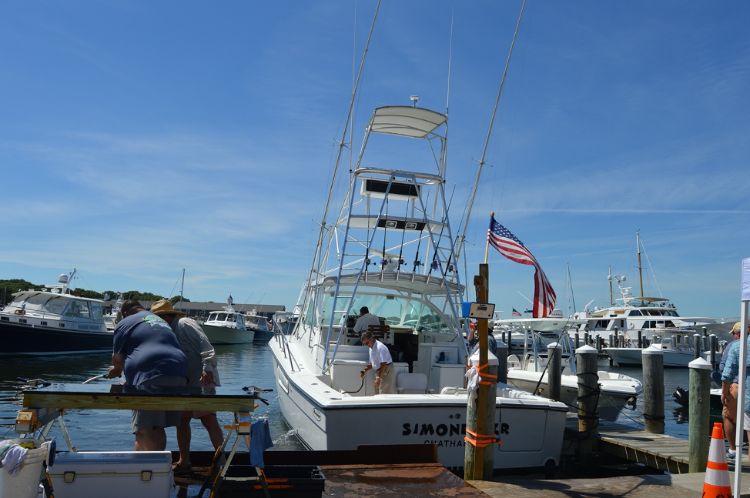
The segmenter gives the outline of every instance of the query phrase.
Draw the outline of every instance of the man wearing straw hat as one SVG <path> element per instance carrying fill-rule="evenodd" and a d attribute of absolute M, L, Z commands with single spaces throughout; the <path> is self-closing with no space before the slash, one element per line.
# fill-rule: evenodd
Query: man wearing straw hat
<path fill-rule="evenodd" d="M 187 318 L 183 312 L 176 310 L 168 300 L 159 300 L 152 304 L 150 311 L 165 320 L 171 327 L 178 340 L 180 347 L 187 357 L 188 373 L 188 386 L 208 390 L 214 390 L 215 386 L 220 385 L 214 348 L 197 322 L 191 318 Z M 215 412 L 195 411 L 187 411 L 182 413 L 177 429 L 177 437 L 179 452 L 179 459 L 175 466 L 175 471 L 185 473 L 191 471 L 190 450 L 191 431 L 190 424 L 191 418 L 198 418 L 206 429 L 214 449 L 218 449 L 223 441 L 223 434 L 218 422 Z"/>

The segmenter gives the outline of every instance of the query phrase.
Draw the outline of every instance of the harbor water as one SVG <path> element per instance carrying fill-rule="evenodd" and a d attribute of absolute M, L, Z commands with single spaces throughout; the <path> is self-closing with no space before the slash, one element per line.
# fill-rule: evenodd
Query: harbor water
<path fill-rule="evenodd" d="M 16 437 L 12 425 L 20 405 L 19 387 L 25 383 L 18 378 L 31 379 L 40 378 L 53 383 L 80 383 L 91 377 L 105 372 L 112 358 L 109 352 L 85 355 L 42 357 L 6 357 L 0 364 L 0 438 Z M 129 450 L 134 445 L 130 427 L 130 410 L 69 410 L 64 417 L 75 447 L 84 450 Z M 216 348 L 222 385 L 239 388 L 250 385 L 275 389 L 271 351 L 267 344 L 246 344 L 233 346 L 220 346 Z M 676 387 L 688 388 L 688 368 L 665 369 L 665 430 L 668 435 L 688 439 L 687 413 L 673 400 L 672 395 Z M 264 395 L 270 405 L 259 403 L 254 417 L 268 417 L 275 450 L 303 449 L 292 430 L 282 421 L 276 391 Z M 643 400 L 639 399 L 635 410 L 625 408 L 617 421 L 638 428 L 643 428 Z M 196 419 L 193 423 L 193 439 L 191 448 L 195 450 L 209 450 L 211 446 L 206 433 Z M 642 380 L 641 368 L 612 368 L 619 372 Z M 176 450 L 175 428 L 169 428 L 167 432 L 168 448 Z M 231 414 L 219 413 L 220 425 L 232 423 Z M 52 433 L 62 448 L 65 444 L 57 425 Z M 95 382 L 111 384 L 112 380 L 102 379 Z M 610 369 L 603 364 L 600 369 Z"/>
<path fill-rule="evenodd" d="M 6 357 L 0 363 L 0 439 L 16 437 L 12 425 L 21 402 L 18 388 L 25 383 L 18 378 L 31 379 L 40 378 L 53 383 L 80 383 L 96 375 L 105 373 L 111 362 L 111 353 L 101 353 L 71 356 Z M 134 438 L 131 432 L 131 412 L 127 410 L 68 410 L 65 415 L 64 420 L 73 443 L 79 450 L 132 450 Z M 244 386 L 253 385 L 263 388 L 275 388 L 271 352 L 267 344 L 244 344 L 233 346 L 217 346 L 216 350 L 222 386 L 240 388 Z M 259 402 L 253 417 L 268 417 L 275 450 L 301 449 L 302 447 L 282 420 L 275 391 L 262 396 L 269 402 L 268 406 Z M 211 450 L 211 445 L 206 432 L 198 420 L 193 420 L 193 426 L 191 450 Z M 177 450 L 175 427 L 167 429 L 168 449 Z M 51 435 L 56 438 L 59 448 L 64 449 L 65 443 L 56 423 Z M 232 414 L 218 413 L 219 421 L 222 426 L 233 422 Z M 106 384 L 113 383 L 113 379 L 101 379 L 93 382 Z"/>

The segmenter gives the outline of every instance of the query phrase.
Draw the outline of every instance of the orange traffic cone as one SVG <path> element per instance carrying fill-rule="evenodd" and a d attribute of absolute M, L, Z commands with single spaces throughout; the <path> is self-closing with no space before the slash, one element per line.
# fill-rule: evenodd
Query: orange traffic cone
<path fill-rule="evenodd" d="M 721 423 L 716 422 L 713 427 L 706 470 L 705 475 L 703 491 L 703 498 L 732 498 L 732 493 L 730 482 L 730 478 L 725 453 L 723 428 Z M 741 456 L 739 450 L 737 457 L 739 462 Z"/>

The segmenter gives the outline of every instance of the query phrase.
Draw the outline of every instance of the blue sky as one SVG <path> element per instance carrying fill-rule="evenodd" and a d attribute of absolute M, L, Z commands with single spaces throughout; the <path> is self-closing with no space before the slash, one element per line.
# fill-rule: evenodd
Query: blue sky
<path fill-rule="evenodd" d="M 42 284 L 75 267 L 81 272 L 77 286 L 101 291 L 138 289 L 164 295 L 176 294 L 182 268 L 186 268 L 185 295 L 194 300 L 224 301 L 231 291 L 236 301 L 293 305 L 306 274 L 351 90 L 354 61 L 360 57 L 375 5 L 373 1 L 104 2 L 71 0 L 64 2 L 4 2 L 0 8 L 0 159 L 3 217 L 0 241 L 0 278 L 22 278 Z M 748 192 L 750 145 L 750 2 L 599 2 L 529 2 L 507 81 L 468 235 L 469 283 L 482 257 L 490 210 L 532 250 L 558 292 L 560 308 L 568 310 L 566 275 L 569 264 L 577 306 L 608 304 L 607 267 L 636 283 L 635 234 L 639 229 L 659 288 L 647 274 L 645 294 L 669 296 L 685 315 L 739 316 L 740 259 L 750 256 Z M 418 94 L 422 106 L 445 112 L 452 22 L 453 28 L 449 105 L 450 135 L 448 180 L 457 203 L 468 196 L 520 3 L 507 1 L 383 1 L 355 113 L 355 144 L 374 106 L 409 104 L 409 95 Z M 490 298 L 500 311 L 526 307 L 533 290 L 532 269 L 490 254 Z"/>

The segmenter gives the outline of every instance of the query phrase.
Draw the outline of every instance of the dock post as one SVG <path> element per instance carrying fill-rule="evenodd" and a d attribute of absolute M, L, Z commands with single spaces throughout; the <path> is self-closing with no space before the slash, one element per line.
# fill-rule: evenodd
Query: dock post
<path fill-rule="evenodd" d="M 697 358 L 689 363 L 689 472 L 705 472 L 708 455 L 710 439 L 707 437 L 710 433 L 710 377 L 711 365 L 704 358 Z"/>
<path fill-rule="evenodd" d="M 610 347 L 614 347 L 618 348 L 620 347 L 619 340 L 619 330 L 617 326 L 616 325 L 613 329 L 614 335 L 614 343 L 611 338 L 610 343 Z"/>
<path fill-rule="evenodd" d="M 701 357 L 701 351 L 702 339 L 701 335 L 696 333 L 693 337 L 694 341 L 694 358 L 698 358 Z"/>
<path fill-rule="evenodd" d="M 469 390 L 466 418 L 466 440 L 464 462 L 464 478 L 475 480 L 489 480 L 493 474 L 495 446 L 497 442 L 495 430 L 495 422 L 500 420 L 500 416 L 496 417 L 496 386 L 498 370 L 498 362 L 496 356 L 488 352 L 488 328 L 487 319 L 477 319 L 477 329 L 479 333 L 479 350 L 471 358 L 472 367 L 477 369 L 478 377 L 476 387 Z M 481 263 L 479 267 L 479 274 L 474 277 L 475 290 L 478 303 L 488 303 L 488 291 L 489 271 L 487 263 Z"/>
<path fill-rule="evenodd" d="M 638 341 L 638 348 L 643 349 L 642 330 L 639 329 L 637 333 Z"/>
<path fill-rule="evenodd" d="M 601 336 L 597 336 L 596 341 L 597 345 L 597 349 L 596 347 L 598 353 L 601 353 L 603 348 L 603 339 Z"/>
<path fill-rule="evenodd" d="M 496 354 L 498 361 L 498 382 L 507 383 L 507 373 L 508 345 L 502 340 L 496 342 Z"/>
<path fill-rule="evenodd" d="M 664 377 L 663 354 L 662 349 L 658 346 L 646 348 L 642 352 L 643 378 L 643 388 L 644 404 L 643 413 L 645 424 L 645 430 L 651 433 L 660 434 L 664 434 Z"/>
<path fill-rule="evenodd" d="M 614 340 L 615 340 L 613 334 L 609 334 L 609 340 L 608 345 L 611 349 L 612 348 L 616 347 Z"/>
<path fill-rule="evenodd" d="M 589 334 L 588 332 L 584 332 L 584 345 L 589 345 Z M 575 348 L 578 349 L 578 348 L 579 347 Z"/>
<path fill-rule="evenodd" d="M 716 356 L 718 349 L 718 337 L 714 334 L 710 334 L 710 361 L 712 369 L 713 370 L 717 368 Z"/>
<path fill-rule="evenodd" d="M 580 347 L 580 338 L 579 333 L 580 332 L 576 331 L 574 336 L 575 340 L 575 349 L 579 349 L 577 348 Z"/>
<path fill-rule="evenodd" d="M 598 361 L 598 353 L 596 349 L 588 345 L 584 345 L 576 350 L 576 354 L 578 385 L 578 434 L 579 438 L 578 459 L 585 465 L 591 462 L 599 422 L 597 410 L 599 391 L 597 367 Z"/>
<path fill-rule="evenodd" d="M 507 332 L 507 339 L 508 353 L 509 355 L 512 354 L 512 331 L 509 329 Z"/>
<path fill-rule="evenodd" d="M 561 401 L 561 381 L 562 367 L 561 365 L 562 349 L 561 345 L 554 341 L 547 346 L 548 360 L 547 374 L 548 376 L 548 398 L 557 401 Z"/>

